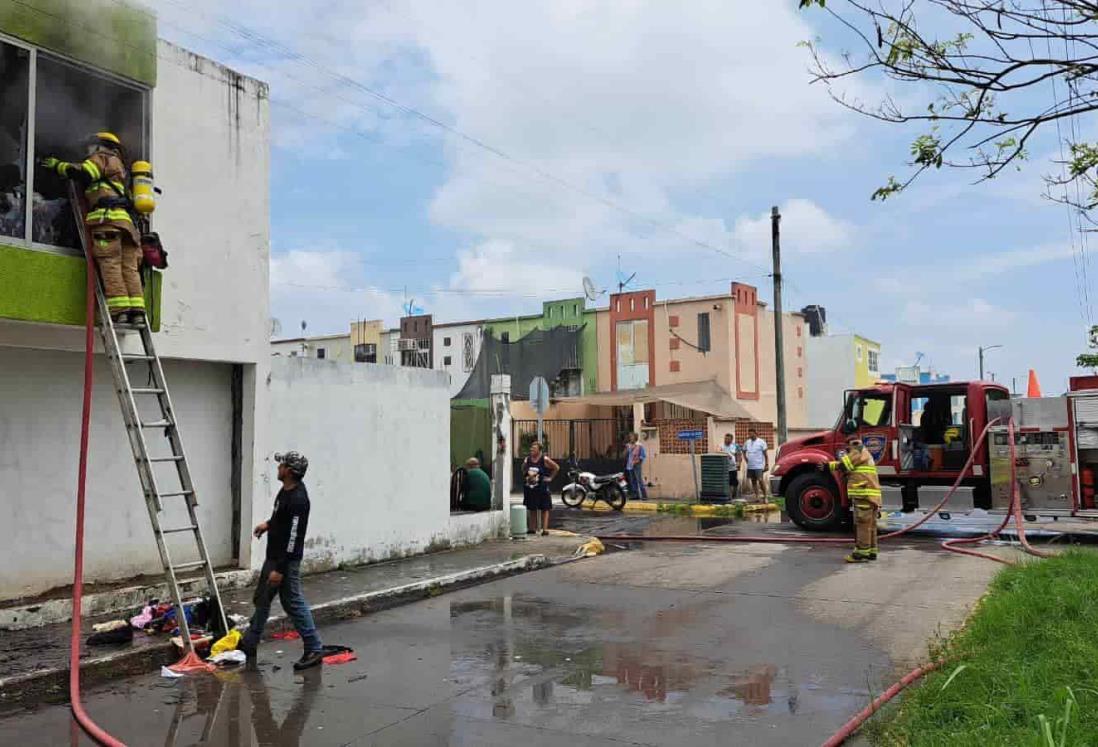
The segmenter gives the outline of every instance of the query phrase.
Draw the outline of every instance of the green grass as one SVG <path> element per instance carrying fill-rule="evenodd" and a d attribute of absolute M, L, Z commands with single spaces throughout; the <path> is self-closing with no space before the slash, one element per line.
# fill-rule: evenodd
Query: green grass
<path fill-rule="evenodd" d="M 881 715 L 882 721 L 866 731 L 876 744 L 922 746 L 955 745 L 1061 747 L 1098 744 L 1098 553 L 1075 549 L 1060 556 L 1005 569 L 992 582 L 989 593 L 964 627 L 935 654 L 949 662 L 906 696 L 899 707 Z"/>

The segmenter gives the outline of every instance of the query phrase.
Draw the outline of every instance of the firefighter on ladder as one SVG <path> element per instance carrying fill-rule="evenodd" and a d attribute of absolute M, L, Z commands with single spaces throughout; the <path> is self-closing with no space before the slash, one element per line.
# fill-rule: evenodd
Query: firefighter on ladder
<path fill-rule="evenodd" d="M 78 164 L 47 157 L 41 162 L 44 167 L 84 185 L 88 208 L 85 224 L 92 241 L 92 249 L 103 283 L 110 315 L 116 323 L 143 323 L 145 316 L 145 303 L 139 267 L 142 253 L 138 233 L 130 212 L 129 176 L 123 157 L 122 145 L 118 137 L 111 132 L 97 132 L 87 140 L 87 158 Z"/>
<path fill-rule="evenodd" d="M 851 564 L 876 560 L 878 556 L 877 533 L 877 518 L 881 503 L 881 487 L 874 459 L 859 438 L 851 437 L 846 441 L 847 451 L 838 461 L 831 461 L 828 466 L 833 471 L 839 471 L 845 475 L 848 496 L 853 506 L 855 525 L 855 550 L 844 559 Z"/>

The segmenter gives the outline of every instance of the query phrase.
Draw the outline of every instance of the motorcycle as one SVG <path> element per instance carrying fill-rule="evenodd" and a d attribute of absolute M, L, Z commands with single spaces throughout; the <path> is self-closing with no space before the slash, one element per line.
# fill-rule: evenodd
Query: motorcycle
<path fill-rule="evenodd" d="M 574 462 L 570 467 L 568 473 L 571 482 L 562 489 L 562 501 L 567 507 L 578 508 L 590 496 L 594 501 L 603 500 L 614 510 L 621 511 L 627 502 L 628 484 L 624 472 L 602 475 L 580 470 Z"/>

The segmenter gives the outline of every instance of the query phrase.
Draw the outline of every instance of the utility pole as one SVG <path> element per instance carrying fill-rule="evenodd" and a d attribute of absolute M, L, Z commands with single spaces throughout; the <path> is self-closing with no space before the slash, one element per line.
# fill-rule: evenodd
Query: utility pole
<path fill-rule="evenodd" d="M 772 271 L 774 300 L 776 375 L 777 445 L 784 444 L 788 438 L 784 362 L 782 300 L 781 292 L 782 288 L 780 256 L 780 214 L 777 206 L 773 206 L 771 212 L 772 234 Z"/>
<path fill-rule="evenodd" d="M 1001 345 L 993 345 L 989 346 L 982 346 L 978 347 L 979 371 L 979 380 L 984 380 L 985 371 L 984 364 L 984 357 L 986 352 L 994 349 L 998 349 L 1004 347 Z"/>

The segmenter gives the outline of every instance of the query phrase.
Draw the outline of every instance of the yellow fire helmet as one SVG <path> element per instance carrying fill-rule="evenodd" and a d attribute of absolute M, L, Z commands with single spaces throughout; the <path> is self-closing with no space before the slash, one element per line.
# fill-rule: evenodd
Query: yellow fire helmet
<path fill-rule="evenodd" d="M 109 142 L 115 145 L 121 145 L 120 139 L 113 133 L 106 131 L 96 132 L 94 137 L 98 140 Z"/>
<path fill-rule="evenodd" d="M 120 139 L 114 133 L 107 131 L 100 131 L 89 136 L 86 141 L 86 146 L 90 152 L 99 147 L 104 147 L 112 150 L 119 151 L 122 147 Z"/>

